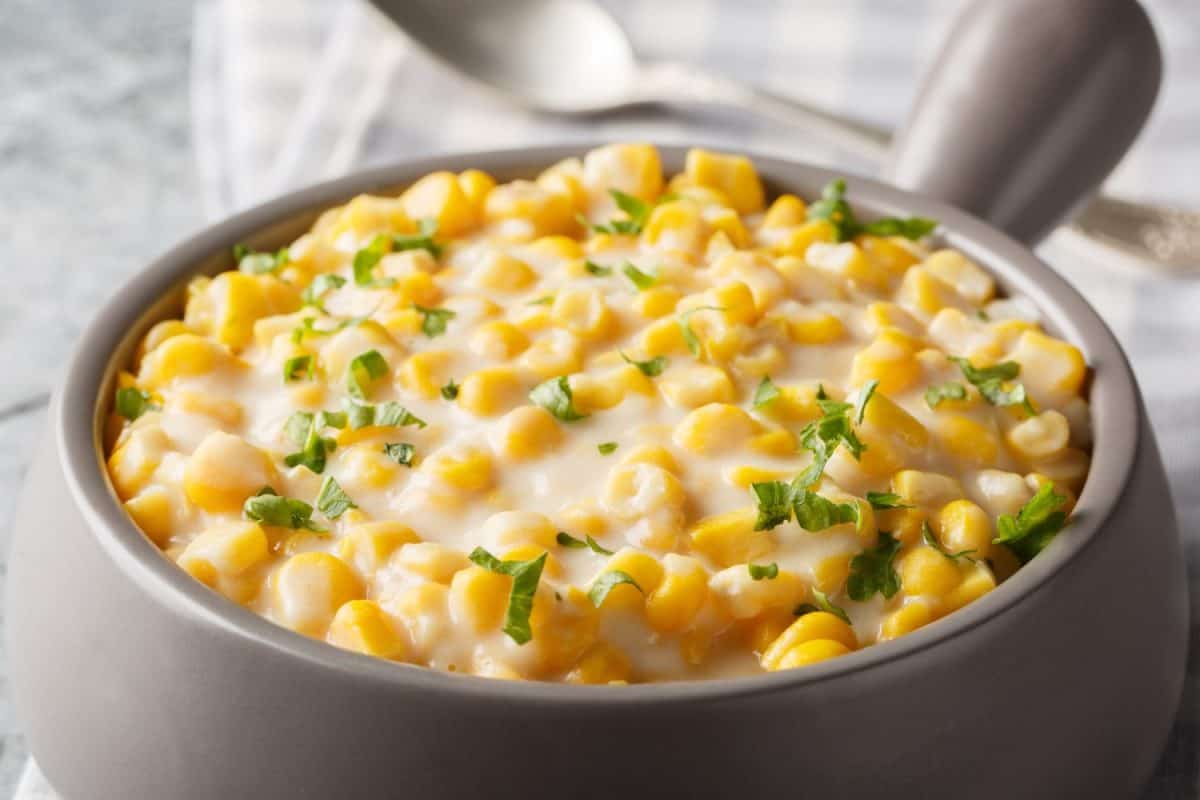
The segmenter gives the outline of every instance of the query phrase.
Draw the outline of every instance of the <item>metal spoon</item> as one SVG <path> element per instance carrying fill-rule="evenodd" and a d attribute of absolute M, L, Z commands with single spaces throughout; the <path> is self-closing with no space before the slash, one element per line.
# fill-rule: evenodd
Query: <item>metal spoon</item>
<path fill-rule="evenodd" d="M 604 9 L 590 0 L 371 0 L 429 55 L 474 84 L 525 108 L 558 115 L 589 116 L 647 104 L 724 106 L 741 109 L 805 130 L 850 153 L 881 163 L 887 160 L 893 137 L 888 131 L 701 70 L 690 64 L 640 61 L 624 31 Z M 1196 214 L 1098 195 L 1083 206 L 1071 224 L 1077 232 L 1157 265 L 1178 270 L 1200 268 L 1200 220 Z"/>

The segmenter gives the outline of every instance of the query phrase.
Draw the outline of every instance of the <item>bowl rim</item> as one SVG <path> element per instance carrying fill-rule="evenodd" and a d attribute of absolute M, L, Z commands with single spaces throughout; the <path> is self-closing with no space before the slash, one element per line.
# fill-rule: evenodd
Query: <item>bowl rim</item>
<path fill-rule="evenodd" d="M 1048 327 L 1081 348 L 1092 371 L 1093 460 L 1070 525 L 1041 554 L 983 598 L 916 631 L 804 669 L 729 678 L 675 680 L 624 686 L 579 686 L 557 682 L 496 680 L 398 663 L 350 652 L 288 630 L 208 589 L 175 565 L 138 529 L 121 506 L 105 470 L 101 437 L 119 357 L 172 290 L 202 271 L 200 264 L 276 224 L 344 202 L 356 194 L 400 187 L 431 171 L 481 169 L 507 179 L 530 176 L 563 158 L 578 156 L 600 143 L 582 142 L 506 149 L 447 153 L 414 157 L 303 188 L 230 216 L 179 243 L 115 289 L 80 335 L 50 415 L 58 457 L 69 491 L 94 537 L 117 568 L 170 611 L 233 636 L 244 646 L 262 647 L 330 672 L 332 678 L 368 681 L 384 689 L 410 689 L 497 702 L 536 701 L 569 706 L 656 704 L 739 698 L 838 679 L 914 657 L 984 625 L 1020 603 L 1026 603 L 1100 534 L 1127 484 L 1137 452 L 1142 409 L 1133 375 L 1122 349 L 1098 314 L 1067 281 L 1020 243 L 963 211 L 854 173 L 745 151 L 769 187 L 814 196 L 827 181 L 845 177 L 848 196 L 862 215 L 917 214 L 940 220 L 938 239 L 982 263 L 1007 291 L 1033 300 Z M 678 145 L 658 144 L 666 168 L 678 169 L 688 148 Z"/>

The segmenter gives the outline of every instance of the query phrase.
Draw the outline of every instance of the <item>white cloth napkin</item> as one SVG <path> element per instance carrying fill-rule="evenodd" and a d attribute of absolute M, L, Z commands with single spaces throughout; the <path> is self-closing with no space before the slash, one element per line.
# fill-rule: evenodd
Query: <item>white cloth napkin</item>
<path fill-rule="evenodd" d="M 797 132 L 734 114 L 631 113 L 600 121 L 566 122 L 524 113 L 470 88 L 435 65 L 362 0 L 202 0 L 197 7 L 192 80 L 193 138 L 206 215 L 215 219 L 298 186 L 340 175 L 360 166 L 436 152 L 579 140 L 696 141 L 867 170 L 870 165 L 834 160 L 837 154 Z M 911 100 L 919 77 L 963 0 L 601 0 L 628 31 L 640 55 L 690 62 L 880 124 L 897 125 Z M 1084 293 L 1110 324 L 1132 359 L 1166 458 L 1185 535 L 1195 597 L 1200 597 L 1200 428 L 1200 279 L 1164 278 L 1060 232 L 1041 253 Z M 1147 0 L 1167 53 L 1167 83 L 1151 125 L 1108 185 L 1113 192 L 1200 208 L 1200 8 L 1191 0 Z M 1176 730 L 1146 795 L 1147 799 L 1196 797 L 1200 772 L 1200 663 L 1192 665 Z M 31 761 L 16 798 L 45 800 L 54 796 Z"/>

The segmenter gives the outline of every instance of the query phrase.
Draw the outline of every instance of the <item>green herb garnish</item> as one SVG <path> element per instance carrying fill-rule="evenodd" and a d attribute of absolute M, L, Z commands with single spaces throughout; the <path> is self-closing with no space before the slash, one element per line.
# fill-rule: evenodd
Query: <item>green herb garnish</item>
<path fill-rule="evenodd" d="M 115 409 L 118 414 L 126 419 L 131 421 L 135 420 L 148 411 L 159 410 L 158 406 L 152 403 L 152 399 L 150 394 L 135 387 L 122 387 L 117 390 L 115 396 Z"/>
<path fill-rule="evenodd" d="M 924 398 L 929 408 L 934 409 L 944 401 L 951 400 L 963 400 L 966 396 L 966 388 L 960 383 L 952 381 L 928 387 L 924 393 Z"/>
<path fill-rule="evenodd" d="M 855 423 L 860 425 L 864 422 L 864 417 L 867 405 L 870 401 L 878 387 L 879 381 L 875 379 L 870 379 L 863 387 L 860 391 L 855 407 Z"/>
<path fill-rule="evenodd" d="M 234 245 L 233 254 L 239 270 L 244 273 L 256 275 L 272 273 L 290 262 L 290 254 L 287 248 L 282 248 L 274 253 L 264 252 L 256 252 L 243 245 Z"/>
<path fill-rule="evenodd" d="M 632 576 L 621 570 L 609 570 L 602 573 L 595 581 L 588 592 L 588 596 L 594 607 L 600 608 L 611 591 L 617 586 L 628 583 L 644 595 L 644 591 Z"/>
<path fill-rule="evenodd" d="M 937 538 L 929 525 L 927 521 L 922 523 L 922 540 L 928 546 L 934 549 L 949 560 L 954 561 L 963 558 L 969 561 L 976 560 L 970 556 L 976 552 L 973 548 L 951 553 L 945 548 Z"/>
<path fill-rule="evenodd" d="M 389 458 L 398 464 L 410 467 L 412 466 L 415 454 L 415 446 L 409 443 L 385 443 L 383 451 Z"/>
<path fill-rule="evenodd" d="M 593 224 L 580 214 L 577 218 L 580 223 L 596 232 L 617 235 L 635 235 L 641 233 L 648 219 L 653 206 L 633 196 L 616 189 L 610 189 L 609 192 L 619 209 L 626 214 L 627 219 L 615 219 L 606 224 Z"/>
<path fill-rule="evenodd" d="M 391 243 L 393 252 L 399 252 L 409 250 L 422 249 L 426 250 L 435 258 L 441 257 L 442 247 L 433 240 L 438 228 L 437 220 L 433 218 L 423 218 L 418 224 L 418 233 L 412 234 L 399 234 L 392 236 Z"/>
<path fill-rule="evenodd" d="M 456 317 L 456 312 L 450 309 L 434 308 L 428 308 L 414 303 L 414 308 L 423 316 L 421 330 L 429 339 L 444 334 L 449 320 Z"/>
<path fill-rule="evenodd" d="M 284 431 L 288 438 L 301 449 L 284 457 L 285 466 L 292 467 L 299 465 L 304 466 L 316 474 L 321 474 L 325 468 L 328 454 L 336 450 L 336 440 L 322 436 L 321 432 L 325 427 L 342 428 L 346 426 L 346 415 L 339 412 L 319 412 L 315 415 L 309 412 L 297 411 L 291 415 L 285 424 Z"/>
<path fill-rule="evenodd" d="M 793 504 L 793 511 L 800 526 L 809 532 L 817 532 L 842 523 L 858 523 L 860 516 L 857 504 L 848 503 L 844 504 L 835 503 L 811 491 L 796 492 Z"/>
<path fill-rule="evenodd" d="M 678 319 L 684 341 L 689 350 L 693 356 L 699 357 L 701 353 L 701 344 L 697 336 L 691 327 L 690 322 L 692 316 L 696 313 L 702 311 L 724 311 L 724 307 L 708 306 L 700 306 L 686 311 L 681 314 Z"/>
<path fill-rule="evenodd" d="M 769 375 L 762 378 L 754 393 L 752 403 L 754 408 L 759 408 L 768 404 L 778 398 L 781 394 L 780 389 L 774 384 Z"/>
<path fill-rule="evenodd" d="M 324 529 L 312 522 L 311 517 L 313 509 L 311 505 L 300 500 L 279 496 L 269 487 L 264 487 L 259 493 L 247 499 L 244 504 L 243 511 L 247 519 L 269 526 L 309 530 L 322 533 Z"/>
<path fill-rule="evenodd" d="M 813 463 L 792 482 L 798 488 L 808 488 L 819 481 L 827 463 L 839 445 L 844 445 L 855 459 L 859 459 L 866 446 L 855 434 L 848 413 L 853 407 L 848 403 L 830 400 L 824 390 L 823 386 L 819 386 L 816 401 L 823 414 L 822 418 L 808 424 L 801 430 L 799 438 L 802 446 L 813 454 Z"/>
<path fill-rule="evenodd" d="M 641 270 L 630 261 L 626 260 L 622 265 L 622 272 L 634 285 L 638 291 L 644 291 L 650 288 L 656 284 L 658 279 L 657 276 L 647 273 Z"/>
<path fill-rule="evenodd" d="M 752 563 L 747 564 L 749 574 L 753 581 L 759 581 L 764 579 L 771 580 L 775 579 L 779 573 L 778 565 L 774 562 L 764 565 L 760 565 Z"/>
<path fill-rule="evenodd" d="M 326 476 L 321 485 L 316 502 L 318 510 L 329 519 L 336 519 L 348 510 L 357 506 L 344 491 L 332 476 Z"/>
<path fill-rule="evenodd" d="M 614 452 L 618 447 L 618 442 L 605 442 L 597 445 L 597 449 L 601 455 L 608 455 Z"/>
<path fill-rule="evenodd" d="M 585 260 L 584 265 L 587 272 L 595 276 L 602 277 L 608 276 L 612 274 L 613 268 L 611 267 L 598 264 L 590 260 Z"/>
<path fill-rule="evenodd" d="M 447 383 L 439 389 L 442 397 L 447 400 L 452 401 L 457 398 L 459 391 L 459 387 L 452 378 Z"/>
<path fill-rule="evenodd" d="M 532 402 L 546 409 L 558 419 L 565 422 L 580 421 L 589 415 L 578 412 L 573 403 L 573 395 L 566 376 L 560 376 L 546 381 L 538 385 L 530 392 L 529 397 Z"/>
<path fill-rule="evenodd" d="M 317 276 L 303 291 L 301 295 L 303 302 L 323 310 L 322 299 L 327 292 L 340 288 L 345 285 L 347 279 L 335 274 L 329 273 Z"/>
<path fill-rule="evenodd" d="M 919 217 L 900 218 L 888 217 L 866 223 L 859 222 L 845 197 L 846 187 L 844 179 L 837 179 L 827 184 L 822 191 L 822 199 L 808 207 L 807 220 L 824 219 L 832 225 L 838 242 L 846 242 L 863 233 L 880 236 L 900 236 L 913 240 L 921 239 L 934 231 L 938 224 L 935 220 Z"/>
<path fill-rule="evenodd" d="M 426 422 L 412 414 L 405 407 L 394 401 L 387 401 L 378 405 L 356 403 L 350 400 L 346 407 L 346 416 L 351 429 L 356 430 L 369 426 L 386 427 L 392 427 L 415 426 L 419 428 L 426 428 Z"/>
<path fill-rule="evenodd" d="M 750 488 L 757 501 L 757 516 L 754 528 L 755 531 L 770 530 L 791 520 L 794 491 L 790 485 L 781 481 L 753 482 Z"/>
<path fill-rule="evenodd" d="M 388 363 L 377 350 L 372 349 L 357 356 L 351 361 L 347 369 L 347 388 L 351 396 L 361 400 L 366 399 L 368 390 L 373 383 L 388 372 Z"/>
<path fill-rule="evenodd" d="M 1002 362 L 986 368 L 975 368 L 968 359 L 947 355 L 948 359 L 958 365 L 966 380 L 974 386 L 988 403 L 998 406 L 1020 406 L 1030 415 L 1036 414 L 1023 385 L 1019 383 L 1013 383 L 1010 389 L 1004 389 L 1004 382 L 1013 380 L 1019 375 L 1020 365 L 1013 361 Z"/>
<path fill-rule="evenodd" d="M 875 547 L 862 551 L 850 561 L 850 572 L 846 585 L 848 597 L 857 602 L 864 602 L 877 593 L 881 594 L 885 599 L 893 597 L 900 589 L 900 578 L 894 567 L 894 560 L 900 548 L 900 542 L 885 531 L 880 531 L 878 543 Z"/>
<path fill-rule="evenodd" d="M 518 645 L 522 645 L 533 639 L 530 623 L 533 601 L 547 556 L 545 552 L 534 559 L 523 561 L 501 561 L 481 547 L 476 547 L 469 556 L 470 561 L 494 573 L 510 576 L 512 581 L 502 630 Z"/>
<path fill-rule="evenodd" d="M 385 255 L 390 252 L 391 242 L 385 234 L 379 234 L 364 248 L 357 251 L 353 257 L 352 268 L 355 284 L 361 287 L 368 288 L 388 288 L 395 285 L 395 280 L 391 278 L 378 279 L 374 278 L 374 270 Z"/>
<path fill-rule="evenodd" d="M 1067 513 L 1058 509 L 1068 500 L 1066 496 L 1055 492 L 1052 482 L 1045 482 L 1028 502 L 1024 504 L 1015 516 L 1005 514 L 998 517 L 996 523 L 998 535 L 993 539 L 994 543 L 1004 544 L 1015 554 L 1022 563 L 1026 563 L 1043 550 L 1067 522 Z"/>
<path fill-rule="evenodd" d="M 648 377 L 655 377 L 661 375 L 668 363 L 668 359 L 664 355 L 660 355 L 648 360 L 640 361 L 628 357 L 623 351 L 619 351 L 621 356 L 624 361 L 638 368 L 642 373 Z"/>
<path fill-rule="evenodd" d="M 602 546 L 591 536 L 587 535 L 585 540 L 580 540 L 563 531 L 559 531 L 556 536 L 556 542 L 561 546 L 578 549 L 587 548 L 595 553 L 605 555 L 613 555 L 613 551 L 608 550 Z"/>
<path fill-rule="evenodd" d="M 903 509 L 913 508 L 913 506 L 904 503 L 902 498 L 899 494 L 869 491 L 866 494 L 866 499 L 874 510 Z"/>
<path fill-rule="evenodd" d="M 797 606 L 793 613 L 797 616 L 802 616 L 808 613 L 823 611 L 832 614 L 840 619 L 848 625 L 853 623 L 845 610 L 831 602 L 826 594 L 817 589 L 813 588 L 811 592 L 816 603 L 807 603 Z"/>
<path fill-rule="evenodd" d="M 283 379 L 285 383 L 297 380 L 304 378 L 311 379 L 314 373 L 313 366 L 313 356 L 309 355 L 302 355 L 288 358 L 283 365 Z"/>

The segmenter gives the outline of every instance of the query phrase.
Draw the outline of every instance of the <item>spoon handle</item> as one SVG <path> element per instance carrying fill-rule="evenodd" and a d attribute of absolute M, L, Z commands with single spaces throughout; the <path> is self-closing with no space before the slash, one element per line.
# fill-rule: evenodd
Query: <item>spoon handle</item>
<path fill-rule="evenodd" d="M 891 139 L 890 131 L 823 110 L 796 99 L 786 98 L 744 83 L 699 70 L 694 65 L 665 61 L 645 64 L 639 74 L 637 102 L 661 104 L 700 104 L 746 110 L 770 120 L 803 129 L 848 152 L 875 162 L 881 162 L 887 154 Z"/>

